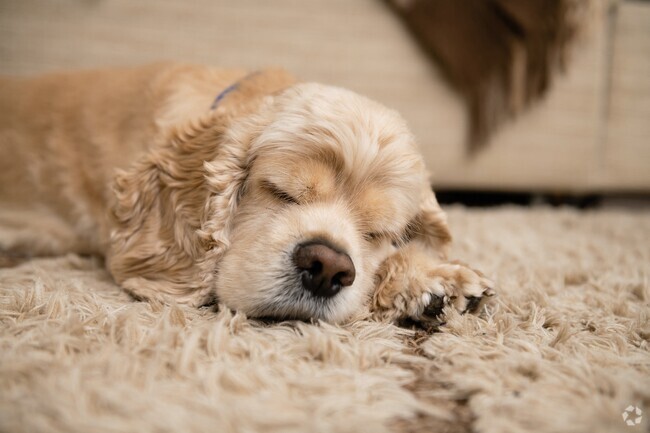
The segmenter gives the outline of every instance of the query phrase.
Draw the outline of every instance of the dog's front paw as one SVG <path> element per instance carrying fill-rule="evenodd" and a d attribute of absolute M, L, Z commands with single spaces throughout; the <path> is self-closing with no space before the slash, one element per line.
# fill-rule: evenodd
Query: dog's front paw
<path fill-rule="evenodd" d="M 494 283 L 480 272 L 459 263 L 443 263 L 429 266 L 398 267 L 386 275 L 386 279 L 381 282 L 375 297 L 375 310 L 377 315 L 382 318 L 388 318 L 396 322 L 415 322 L 428 326 L 436 326 L 444 322 L 444 307 L 451 306 L 461 313 L 477 313 L 488 299 L 495 295 Z"/>
<path fill-rule="evenodd" d="M 480 271 L 474 270 L 464 265 L 456 263 L 445 263 L 430 269 L 422 280 L 416 293 L 421 291 L 419 303 L 414 298 L 411 302 L 412 306 L 408 311 L 409 318 L 418 321 L 436 320 L 441 318 L 445 306 L 452 305 L 459 313 L 477 313 L 486 300 L 495 295 L 494 282 L 483 275 Z M 408 298 L 410 289 L 402 292 L 402 296 Z"/>

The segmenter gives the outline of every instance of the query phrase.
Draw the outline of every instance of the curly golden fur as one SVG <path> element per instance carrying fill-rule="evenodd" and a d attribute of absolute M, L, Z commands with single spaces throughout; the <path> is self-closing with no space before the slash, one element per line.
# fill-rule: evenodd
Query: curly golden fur
<path fill-rule="evenodd" d="M 7 254 L 58 254 L 69 251 L 104 255 L 111 274 L 122 287 L 138 298 L 168 298 L 197 306 L 217 300 L 248 315 L 281 318 L 315 318 L 335 322 L 345 321 L 369 306 L 376 318 L 434 320 L 448 304 L 462 311 L 477 311 L 483 299 L 493 294 L 492 283 L 480 273 L 460 264 L 446 261 L 446 248 L 451 239 L 444 214 L 431 191 L 424 163 L 405 124 L 398 114 L 347 90 L 313 83 L 300 83 L 284 71 L 270 70 L 247 76 L 246 72 L 181 65 L 159 64 L 135 69 L 58 74 L 34 78 L 5 78 L 0 81 L 0 250 Z M 316 271 L 297 264 L 296 250 L 317 242 L 315 265 L 328 267 L 328 254 L 340 269 L 324 286 L 334 291 L 326 296 L 309 288 Z M 216 94 L 222 97 L 211 109 Z"/>

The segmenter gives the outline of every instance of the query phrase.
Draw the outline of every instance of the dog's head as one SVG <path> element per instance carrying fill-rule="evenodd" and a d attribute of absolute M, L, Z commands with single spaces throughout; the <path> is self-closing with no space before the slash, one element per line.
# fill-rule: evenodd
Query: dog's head
<path fill-rule="evenodd" d="M 112 234 L 109 266 L 116 280 L 131 292 L 142 297 L 156 297 L 165 294 L 196 305 L 209 301 L 212 295 L 228 306 L 256 317 L 315 318 L 340 322 L 364 306 L 375 284 L 374 277 L 381 262 L 401 244 L 418 235 L 443 255 L 449 236 L 444 217 L 430 189 L 423 161 L 403 120 L 393 111 L 346 90 L 314 84 L 298 84 L 271 98 L 265 98 L 251 110 L 236 116 L 216 116 L 176 132 L 164 143 L 116 181 L 115 229 Z"/>

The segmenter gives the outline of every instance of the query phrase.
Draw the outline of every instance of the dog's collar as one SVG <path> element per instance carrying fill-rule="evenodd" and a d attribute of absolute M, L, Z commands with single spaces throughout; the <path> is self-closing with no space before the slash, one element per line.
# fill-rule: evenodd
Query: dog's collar
<path fill-rule="evenodd" d="M 230 93 L 238 89 L 241 83 L 261 73 L 261 71 L 255 71 L 248 74 L 239 80 L 227 87 L 217 95 L 209 109 L 211 110 L 215 110 L 223 99 Z"/>

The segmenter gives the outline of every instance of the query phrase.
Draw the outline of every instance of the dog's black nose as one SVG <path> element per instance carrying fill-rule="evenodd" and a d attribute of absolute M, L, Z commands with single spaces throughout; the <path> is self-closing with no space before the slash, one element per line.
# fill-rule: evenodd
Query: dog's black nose
<path fill-rule="evenodd" d="M 321 242 L 310 242 L 298 246 L 294 252 L 293 259 L 301 275 L 303 287 L 315 295 L 321 297 L 331 297 L 337 294 L 343 287 L 352 285 L 355 278 L 355 267 L 350 257 L 346 254 L 337 251 Z"/>

